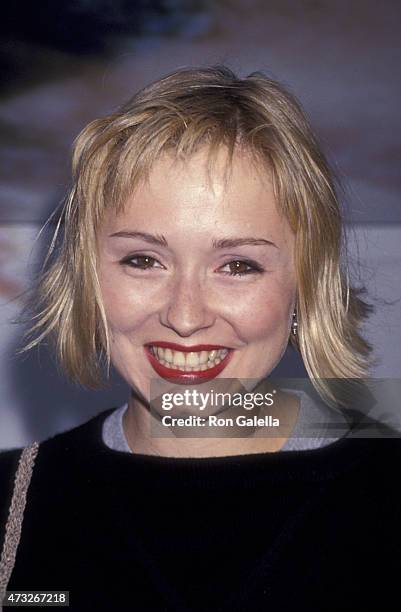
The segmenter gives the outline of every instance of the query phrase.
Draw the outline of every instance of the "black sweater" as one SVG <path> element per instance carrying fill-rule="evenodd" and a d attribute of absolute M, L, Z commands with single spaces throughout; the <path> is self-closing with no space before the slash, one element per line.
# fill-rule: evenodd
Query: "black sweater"
<path fill-rule="evenodd" d="M 111 450 L 102 442 L 102 423 L 111 411 L 106 411 L 85 424 L 42 443 L 35 463 L 15 566 L 8 590 L 70 590 L 70 610 L 147 611 L 279 611 L 373 610 L 377 601 L 385 611 L 401 607 L 398 584 L 401 573 L 401 439 L 372 439 L 347 437 L 321 449 L 214 458 L 178 459 L 138 455 Z M 0 454 L 0 547 L 4 536 L 4 528 L 20 451 L 14 450 Z M 385 607 L 392 598 L 396 607 Z"/>

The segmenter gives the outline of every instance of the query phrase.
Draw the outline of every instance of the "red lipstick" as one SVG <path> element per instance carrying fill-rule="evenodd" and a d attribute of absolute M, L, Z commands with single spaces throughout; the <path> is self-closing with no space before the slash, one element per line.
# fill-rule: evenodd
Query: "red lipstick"
<path fill-rule="evenodd" d="M 229 362 L 234 351 L 221 345 L 214 345 L 204 344 L 188 346 L 184 346 L 168 342 L 158 341 L 152 342 L 145 346 L 145 353 L 152 367 L 159 376 L 172 382 L 178 384 L 193 384 L 205 382 L 214 378 L 223 371 Z M 151 346 L 155 346 L 183 352 L 193 352 L 208 351 L 220 349 L 227 349 L 228 353 L 218 364 L 206 370 L 192 371 L 191 372 L 167 367 L 158 361 L 150 349 Z"/>

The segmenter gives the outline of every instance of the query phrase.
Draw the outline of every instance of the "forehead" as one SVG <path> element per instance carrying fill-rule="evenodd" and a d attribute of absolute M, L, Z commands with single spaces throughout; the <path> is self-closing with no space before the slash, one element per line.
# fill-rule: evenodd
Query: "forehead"
<path fill-rule="evenodd" d="M 207 147 L 198 151 L 185 160 L 177 160 L 172 153 L 164 154 L 152 165 L 148 177 L 140 182 L 126 200 L 123 209 L 118 215 L 113 211 L 108 211 L 105 221 L 108 229 L 120 229 L 124 226 L 145 231 L 158 231 L 169 232 L 217 234 L 230 233 L 238 234 L 254 230 L 284 233 L 288 231 L 285 220 L 279 212 L 274 194 L 271 174 L 267 164 L 256 160 L 254 155 L 247 151 L 234 150 L 231 160 L 226 149 L 221 147 L 212 157 Z"/>
<path fill-rule="evenodd" d="M 256 160 L 255 155 L 248 151 L 236 148 L 231 156 L 225 147 L 221 147 L 214 152 L 204 147 L 184 159 L 177 160 L 173 154 L 165 153 L 152 166 L 148 179 L 140 184 L 139 189 L 156 189 L 162 183 L 167 186 L 180 188 L 184 186 L 188 189 L 199 189 L 205 196 L 209 191 L 213 197 L 222 197 L 224 192 L 230 193 L 239 187 L 249 188 L 251 182 L 254 186 L 262 184 L 266 187 L 270 185 L 271 175 L 269 168 Z"/>

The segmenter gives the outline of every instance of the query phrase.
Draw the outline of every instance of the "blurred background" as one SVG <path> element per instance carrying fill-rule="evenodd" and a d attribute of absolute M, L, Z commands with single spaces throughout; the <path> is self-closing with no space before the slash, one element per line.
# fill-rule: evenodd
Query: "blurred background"
<path fill-rule="evenodd" d="M 179 67 L 224 63 L 242 76 L 259 69 L 284 83 L 302 101 L 329 159 L 346 188 L 343 200 L 355 276 L 366 285 L 376 312 L 366 326 L 366 334 L 375 347 L 377 362 L 370 375 L 376 378 L 401 379 L 401 263 L 400 84 L 401 46 L 400 41 L 401 3 L 396 0 L 297 0 L 77 0 L 33 3 L 28 0 L 15 0 L 3 6 L 0 24 L 0 135 L 0 448 L 19 446 L 81 423 L 102 410 L 125 403 L 128 391 L 125 383 L 114 374 L 109 389 L 95 392 L 72 386 L 61 376 L 45 346 L 21 358 L 15 355 L 24 329 L 11 323 L 21 308 L 21 294 L 27 287 L 41 261 L 52 229 L 51 224 L 37 237 L 47 217 L 61 202 L 69 184 L 71 142 L 87 122 L 116 108 L 119 104 L 149 82 Z M 276 372 L 280 376 L 305 374 L 299 356 L 289 350 Z"/>

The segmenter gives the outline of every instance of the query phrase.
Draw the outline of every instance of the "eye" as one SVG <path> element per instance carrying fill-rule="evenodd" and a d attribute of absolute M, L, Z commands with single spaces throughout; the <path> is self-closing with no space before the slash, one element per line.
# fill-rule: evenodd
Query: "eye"
<path fill-rule="evenodd" d="M 120 262 L 124 265 L 127 265 L 133 268 L 143 270 L 147 270 L 153 268 L 163 268 L 163 266 L 154 258 L 150 256 L 146 255 L 141 255 L 141 254 L 126 258 Z"/>
<path fill-rule="evenodd" d="M 255 262 L 248 260 L 235 260 L 229 262 L 220 268 L 225 274 L 232 276 L 241 276 L 258 273 L 262 273 L 263 269 L 260 265 Z M 224 268 L 229 269 L 224 272 Z"/>

